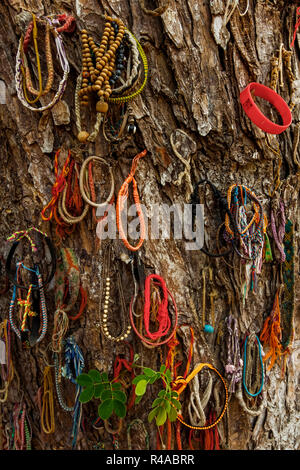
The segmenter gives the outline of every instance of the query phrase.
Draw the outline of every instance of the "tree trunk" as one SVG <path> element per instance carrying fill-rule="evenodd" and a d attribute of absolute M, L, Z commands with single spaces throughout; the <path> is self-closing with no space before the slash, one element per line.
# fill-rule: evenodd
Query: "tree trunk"
<path fill-rule="evenodd" d="M 292 124 L 283 134 L 269 137 L 249 120 L 239 103 L 239 93 L 252 81 L 270 86 L 271 59 L 282 42 L 287 50 L 292 39 L 296 20 L 296 2 L 250 0 L 247 13 L 242 17 L 237 8 L 225 24 L 226 0 L 197 1 L 193 0 L 171 1 L 162 16 L 153 17 L 142 10 L 138 1 L 54 0 L 4 0 L 0 6 L 0 71 L 2 102 L 0 106 L 1 170 L 1 254 L 6 258 L 11 246 L 6 240 L 12 233 L 34 225 L 56 240 L 55 222 L 43 222 L 40 211 L 49 202 L 54 181 L 54 154 L 59 147 L 66 156 L 68 149 L 80 148 L 84 156 L 97 155 L 107 158 L 113 163 L 117 193 L 130 170 L 132 158 L 144 148 L 149 152 L 139 163 L 136 175 L 141 200 L 150 215 L 154 204 L 188 203 L 191 195 L 189 177 L 192 184 L 207 177 L 224 196 L 232 183 L 244 184 L 258 195 L 269 220 L 271 204 L 269 192 L 276 176 L 278 157 L 269 149 L 279 145 L 282 157 L 280 172 L 281 184 L 272 201 L 284 200 L 287 218 L 293 222 L 295 234 L 295 283 L 294 338 L 285 373 L 277 363 L 267 374 L 264 387 L 267 405 L 260 416 L 254 417 L 242 410 L 235 393 L 231 394 L 227 412 L 218 426 L 221 449 L 299 449 L 299 355 L 298 299 L 299 285 L 298 237 L 299 229 L 297 147 L 294 152 L 299 122 L 299 97 L 295 91 Z M 146 240 L 140 251 L 142 261 L 150 273 L 160 273 L 175 298 L 179 314 L 179 323 L 193 326 L 195 333 L 193 365 L 202 362 L 212 363 L 224 377 L 227 358 L 227 338 L 226 319 L 230 313 L 238 320 L 240 342 L 252 328 L 259 335 L 272 308 L 277 288 L 273 275 L 279 268 L 279 255 L 270 236 L 274 260 L 272 264 L 264 263 L 255 292 L 249 293 L 244 305 L 240 282 L 244 266 L 239 257 L 212 258 L 199 251 L 186 251 L 184 242 L 179 240 Z M 75 83 L 81 68 L 80 30 L 84 28 L 95 37 L 102 37 L 104 12 L 122 19 L 141 43 L 149 62 L 149 80 L 142 94 L 131 102 L 138 131 L 134 136 L 114 146 L 106 142 L 101 132 L 94 143 L 78 147 L 74 108 Z M 21 32 L 31 19 L 28 10 L 38 15 L 65 13 L 75 16 L 77 28 L 74 33 L 64 36 L 65 47 L 70 64 L 70 72 L 66 90 L 61 101 L 50 112 L 34 113 L 23 107 L 16 94 L 14 74 L 16 53 Z M 43 342 L 29 350 L 24 350 L 16 335 L 12 332 L 12 357 L 19 380 L 11 382 L 7 402 L 1 403 L 2 447 L 6 429 L 11 432 L 9 418 L 15 404 L 24 399 L 32 427 L 32 449 L 69 449 L 72 415 L 62 410 L 55 396 L 56 431 L 48 436 L 41 431 L 37 392 L 42 385 L 45 362 L 40 350 L 46 350 L 51 365 L 52 357 L 47 346 L 51 339 L 54 309 L 54 282 L 45 291 L 49 318 L 48 332 Z M 73 334 L 85 357 L 85 371 L 96 367 L 112 376 L 115 356 L 126 353 L 123 343 L 111 343 L 102 334 L 99 323 L 99 292 L 101 281 L 102 250 L 97 243 L 96 229 L 90 213 L 62 243 L 74 249 L 79 261 L 82 286 L 87 292 L 87 307 L 81 318 L 70 325 L 69 334 Z M 113 449 L 113 437 L 100 422 L 97 430 L 91 425 L 97 417 L 97 399 L 83 406 L 84 429 L 79 432 L 76 449 L 91 449 L 100 442 L 106 449 Z M 127 426 L 137 417 L 141 418 L 150 437 L 150 449 L 156 449 L 157 427 L 146 420 L 156 393 L 153 386 L 141 403 L 130 408 L 118 437 L 119 449 L 128 449 Z M 203 283 L 202 272 L 205 267 L 212 267 L 215 296 L 215 333 L 210 337 L 204 334 L 201 325 Z M 166 357 L 167 347 L 147 349 L 132 331 L 128 339 L 143 365 L 157 370 Z M 207 191 L 205 233 L 213 249 L 217 225 L 211 192 Z M 133 283 L 129 265 L 124 266 L 122 277 L 127 307 L 133 293 Z M 146 449 L 146 432 L 138 427 L 131 434 L 132 449 Z M 188 329 L 178 331 L 183 353 L 182 361 L 186 362 L 190 340 Z M 296 80 L 300 80 L 299 69 L 299 37 L 297 37 L 292 57 L 292 67 Z M 7 318 L 12 288 L 0 298 L 1 321 Z M 284 86 L 276 91 L 288 102 L 292 93 L 284 74 Z M 182 449 L 188 449 L 188 429 L 181 427 Z M 186 166 L 178 159 L 170 142 L 171 133 L 178 153 L 191 164 Z M 146 0 L 146 8 L 156 8 L 161 2 Z M 261 103 L 262 110 L 273 118 L 266 103 Z M 247 2 L 241 1 L 239 7 L 242 14 Z M 64 393 L 74 394 L 71 385 Z M 120 251 L 128 252 L 119 241 Z M 54 70 L 60 70 L 56 57 Z M 113 319 L 118 322 L 118 308 Z M 188 387 L 184 397 L 190 397 Z"/>

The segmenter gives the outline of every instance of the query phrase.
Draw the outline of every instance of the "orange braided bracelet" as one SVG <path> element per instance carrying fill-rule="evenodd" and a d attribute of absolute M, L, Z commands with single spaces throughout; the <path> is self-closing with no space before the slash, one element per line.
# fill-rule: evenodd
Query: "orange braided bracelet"
<path fill-rule="evenodd" d="M 125 181 L 122 185 L 118 195 L 116 207 L 116 221 L 120 236 L 124 244 L 128 249 L 132 251 L 136 251 L 142 246 L 145 239 L 145 223 L 142 210 L 141 208 L 139 195 L 136 181 L 134 177 L 135 172 L 137 168 L 138 161 L 146 155 L 147 150 L 144 151 L 136 155 L 133 160 L 131 170 L 128 176 Z M 137 211 L 138 216 L 140 221 L 140 236 L 138 244 L 136 246 L 132 246 L 128 241 L 125 233 L 123 227 L 121 219 L 121 214 L 123 210 L 128 197 L 128 188 L 131 181 L 133 185 L 133 196 Z"/>

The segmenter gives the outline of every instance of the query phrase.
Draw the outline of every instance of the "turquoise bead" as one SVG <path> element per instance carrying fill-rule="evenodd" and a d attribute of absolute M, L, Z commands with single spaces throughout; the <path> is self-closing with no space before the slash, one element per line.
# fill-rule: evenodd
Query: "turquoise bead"
<path fill-rule="evenodd" d="M 214 331 L 214 329 L 211 325 L 207 324 L 204 326 L 204 332 L 209 333 L 213 333 Z"/>

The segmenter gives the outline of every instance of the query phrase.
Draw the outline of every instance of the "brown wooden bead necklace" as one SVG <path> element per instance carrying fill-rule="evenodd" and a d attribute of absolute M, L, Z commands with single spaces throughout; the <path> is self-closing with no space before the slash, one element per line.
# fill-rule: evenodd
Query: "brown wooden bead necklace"
<path fill-rule="evenodd" d="M 96 109 L 97 113 L 105 114 L 108 109 L 108 101 L 112 91 L 109 80 L 114 70 L 116 53 L 122 41 L 125 30 L 125 26 L 121 20 L 105 16 L 106 21 L 101 41 L 100 46 L 97 46 L 93 38 L 88 34 L 86 30 L 81 30 L 82 48 L 82 77 L 81 86 L 78 94 L 80 101 L 80 105 L 84 106 L 88 106 L 89 102 L 89 96 L 94 92 L 97 94 L 99 99 L 96 104 Z M 85 131 L 80 130 L 78 134 L 78 140 L 85 143 L 89 137 L 89 133 Z"/>

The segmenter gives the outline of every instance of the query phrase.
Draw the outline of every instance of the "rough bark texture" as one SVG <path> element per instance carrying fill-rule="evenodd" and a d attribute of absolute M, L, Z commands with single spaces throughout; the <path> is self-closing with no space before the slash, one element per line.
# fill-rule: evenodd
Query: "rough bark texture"
<path fill-rule="evenodd" d="M 224 30 L 221 24 L 225 9 L 225 1 L 171 0 L 168 10 L 160 17 L 154 18 L 143 13 L 137 0 L 122 1 L 70 0 L 40 1 L 4 0 L 0 6 L 0 78 L 5 85 L 6 103 L 0 105 L 1 175 L 0 197 L 2 201 L 0 215 L 1 254 L 6 257 L 10 247 L 4 240 L 14 231 L 35 225 L 54 237 L 55 227 L 53 223 L 42 223 L 40 212 L 51 196 L 53 180 L 53 154 L 59 146 L 65 149 L 77 146 L 74 112 L 74 85 L 80 69 L 80 38 L 78 32 L 83 26 L 93 34 L 101 33 L 103 21 L 100 16 L 104 11 L 121 18 L 142 44 L 149 62 L 150 76 L 146 90 L 132 104 L 138 128 L 135 137 L 111 148 L 101 136 L 85 149 L 86 154 L 106 156 L 115 163 L 117 190 L 128 173 L 132 157 L 146 147 L 149 153 L 139 164 L 137 176 L 141 199 L 149 211 L 154 203 L 184 203 L 190 194 L 184 177 L 180 185 L 173 184 L 185 167 L 175 156 L 170 144 L 170 134 L 176 130 L 175 142 L 181 138 L 180 154 L 191 161 L 190 177 L 193 183 L 204 177 L 208 178 L 225 194 L 231 183 L 238 182 L 252 188 L 261 200 L 268 214 L 270 206 L 268 192 L 277 168 L 277 160 L 266 145 L 265 134 L 248 120 L 239 103 L 239 92 L 252 80 L 268 85 L 270 80 L 270 59 L 283 41 L 287 49 L 292 37 L 297 2 L 250 0 L 249 12 L 242 18 L 236 10 Z M 240 260 L 234 258 L 234 271 L 220 259 L 212 259 L 200 252 L 186 252 L 183 242 L 175 240 L 148 241 L 142 247 L 142 261 L 164 277 L 170 290 L 174 294 L 180 314 L 180 323 L 193 324 L 196 334 L 194 362 L 211 362 L 223 373 L 226 356 L 225 329 L 224 321 L 230 310 L 227 297 L 233 295 L 232 313 L 238 318 L 241 338 L 251 325 L 258 333 L 271 309 L 275 294 L 275 287 L 271 267 L 265 264 L 259 278 L 257 294 L 250 294 L 243 308 L 239 284 Z M 20 14 L 23 9 L 42 14 L 68 12 L 76 17 L 77 31 L 64 39 L 71 68 L 67 88 L 62 101 L 50 112 L 43 115 L 26 110 L 16 96 L 14 79 L 15 59 L 21 27 Z M 299 344 L 299 263 L 296 255 L 295 339 L 284 379 L 278 365 L 273 368 L 266 381 L 268 406 L 260 418 L 251 418 L 243 412 L 235 397 L 231 397 L 228 411 L 220 427 L 222 449 L 299 449 Z M 123 346 L 108 342 L 100 333 L 98 307 L 102 257 L 96 245 L 95 227 L 89 215 L 67 239 L 66 245 L 74 248 L 79 259 L 82 283 L 88 292 L 88 305 L 84 316 L 70 327 L 83 351 L 87 370 L 96 366 L 111 373 L 115 355 L 124 352 Z M 47 437 L 41 432 L 39 411 L 35 399 L 38 389 L 42 384 L 42 374 L 45 363 L 38 349 L 45 348 L 50 339 L 51 319 L 49 333 L 40 347 L 25 352 L 14 335 L 12 343 L 14 363 L 20 379 L 20 391 L 13 381 L 7 402 L 0 406 L 4 425 L 14 404 L 24 392 L 33 433 L 33 449 L 70 449 L 69 432 L 72 418 L 55 403 L 56 433 Z M 292 156 L 294 129 L 299 120 L 299 105 L 293 110 L 293 124 L 278 138 L 283 158 L 281 173 L 282 185 L 278 193 L 286 202 L 287 216 L 295 225 L 295 237 L 298 243 L 299 219 L 298 198 L 299 182 Z M 201 281 L 202 269 L 209 264 L 213 269 L 215 286 L 218 292 L 215 302 L 216 314 L 216 331 L 209 343 L 193 317 L 189 298 L 193 298 L 197 312 L 201 313 L 202 285 Z M 86 432 L 79 435 L 77 449 L 91 449 L 93 444 L 102 441 L 107 449 L 112 448 L 112 437 L 103 429 L 96 431 L 90 424 L 97 415 L 97 404 L 84 405 Z M 150 436 L 150 447 L 156 449 L 156 427 L 147 423 L 147 412 L 151 404 L 152 391 L 141 403 L 130 411 L 119 437 L 120 448 L 127 449 L 126 426 L 135 417 L 142 417 Z M 129 338 L 136 353 L 142 354 L 143 364 L 155 368 L 161 363 L 158 351 L 145 349 L 133 333 Z M 207 233 L 213 239 L 216 229 L 211 198 L 208 192 Z M 126 268 L 123 278 L 128 303 L 133 291 L 130 270 Z M 132 444 L 135 449 L 145 448 L 145 438 L 142 431 L 132 433 Z M 299 45 L 296 41 L 292 62 L 296 79 L 300 79 L 299 70 Z M 10 294 L 1 297 L 0 310 L 2 319 L 7 317 Z M 53 284 L 46 292 L 50 320 L 53 312 Z M 289 91 L 286 80 L 280 95 L 289 100 Z M 187 350 L 190 339 L 181 332 L 182 341 Z M 187 449 L 187 432 L 182 430 L 183 446 Z M 148 0 L 147 7 L 156 8 L 157 2 Z M 190 138 L 183 137 L 178 130 L 184 130 Z M 276 136 L 269 140 L 276 147 Z"/>

